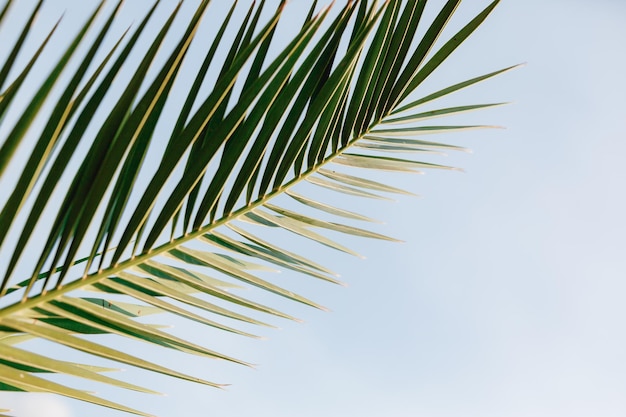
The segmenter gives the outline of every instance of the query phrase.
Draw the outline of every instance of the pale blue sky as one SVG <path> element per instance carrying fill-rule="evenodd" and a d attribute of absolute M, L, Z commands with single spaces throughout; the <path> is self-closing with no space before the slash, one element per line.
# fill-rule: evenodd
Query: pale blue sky
<path fill-rule="evenodd" d="M 512 105 L 465 116 L 455 121 L 501 125 L 507 128 L 442 136 L 436 139 L 472 148 L 473 154 L 452 154 L 430 160 L 464 168 L 467 173 L 429 172 L 423 176 L 379 176 L 375 178 L 420 194 L 422 198 L 399 198 L 396 203 L 358 204 L 362 212 L 387 222 L 375 230 L 407 241 L 401 244 L 342 239 L 368 259 L 350 258 L 298 242 L 340 273 L 348 288 L 320 285 L 284 271 L 280 279 L 333 310 L 325 313 L 278 301 L 280 307 L 305 320 L 304 324 L 281 322 L 281 331 L 263 331 L 268 341 L 252 341 L 212 332 L 209 345 L 259 365 L 257 370 L 170 354 L 162 358 L 165 364 L 218 381 L 234 384 L 224 392 L 127 369 L 127 378 L 168 394 L 167 398 L 128 394 L 96 386 L 101 395 L 162 416 L 340 417 L 353 415 L 363 417 L 585 417 L 589 416 L 620 417 L 626 415 L 626 338 L 623 322 L 626 312 L 626 231 L 624 185 L 626 178 L 626 121 L 623 41 L 626 37 L 626 4 L 616 1 L 504 0 L 487 22 L 439 73 L 430 85 L 442 86 L 524 61 L 528 65 L 459 94 L 454 104 L 512 101 Z M 64 399 L 0 394 L 0 406 L 13 408 L 18 417 L 40 416 L 41 411 L 27 411 L 36 402 L 52 414 L 52 402 L 63 404 L 51 417 L 114 416 L 112 411 Z M 48 1 L 41 25 L 68 7 L 68 19 L 81 19 L 77 3 Z M 488 2 L 465 0 L 452 24 L 456 28 Z M 144 4 L 130 1 L 121 19 L 137 21 Z M 287 6 L 297 13 L 311 2 L 294 0 Z M 187 325 L 177 320 L 173 332 L 188 333 Z M 355 200 L 340 200 L 344 207 L 356 207 Z M 169 10 L 173 2 L 163 1 L 162 11 Z M 431 11 L 444 2 L 432 0 Z M 187 13 L 197 2 L 187 2 Z"/>

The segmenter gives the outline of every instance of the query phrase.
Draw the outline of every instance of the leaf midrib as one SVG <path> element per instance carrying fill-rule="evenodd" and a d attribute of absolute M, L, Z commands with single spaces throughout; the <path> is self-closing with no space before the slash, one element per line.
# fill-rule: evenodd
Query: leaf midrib
<path fill-rule="evenodd" d="M 319 163 L 262 197 L 249 204 L 244 206 L 219 220 L 161 245 L 145 253 L 133 257 L 115 265 L 94 273 L 86 275 L 67 284 L 48 291 L 43 291 L 35 296 L 15 303 L 0 310 L 0 322 L 3 317 L 8 317 L 17 312 L 35 307 L 41 304 L 55 299 L 60 296 L 79 289 L 86 286 L 95 284 L 131 267 L 139 265 L 161 254 L 176 248 L 205 234 L 218 227 L 223 225 L 260 206 L 314 174 L 321 168 L 349 149 L 352 145 L 369 133 L 368 132 L 383 120 L 374 123 L 364 132 L 347 143 L 344 147 L 329 155 Z"/>

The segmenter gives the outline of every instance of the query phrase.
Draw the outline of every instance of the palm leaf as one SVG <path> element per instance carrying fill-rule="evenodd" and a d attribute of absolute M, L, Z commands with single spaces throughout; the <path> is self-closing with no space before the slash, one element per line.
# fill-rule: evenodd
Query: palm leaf
<path fill-rule="evenodd" d="M 114 37 L 113 45 L 105 45 L 120 5 L 115 6 L 93 40 L 85 41 L 103 6 L 93 12 L 17 118 L 3 120 L 12 125 L 0 143 L 0 179 L 13 188 L 0 196 L 0 274 L 0 389 L 50 392 L 137 414 L 147 414 L 46 379 L 40 374 L 59 373 L 145 392 L 151 390 L 101 375 L 101 369 L 70 363 L 15 346 L 35 337 L 107 359 L 215 387 L 221 386 L 127 354 L 122 349 L 89 340 L 90 334 L 112 334 L 200 356 L 247 365 L 244 361 L 175 336 L 135 318 L 164 311 L 223 331 L 255 337 L 239 324 L 269 326 L 258 314 L 296 320 L 293 316 L 237 294 L 239 288 L 251 286 L 321 310 L 320 304 L 260 276 L 268 264 L 334 283 L 341 283 L 330 269 L 259 236 L 269 228 L 286 231 L 346 253 L 359 254 L 328 236 L 327 231 L 384 240 L 396 239 L 353 225 L 325 219 L 339 217 L 346 221 L 373 221 L 366 216 L 294 190 L 302 182 L 348 196 L 387 199 L 386 193 L 411 194 L 341 167 L 413 172 L 431 168 L 456 169 L 410 158 L 438 150 L 463 150 L 457 146 L 417 139 L 417 135 L 459 131 L 485 126 L 421 125 L 424 120 L 492 107 L 498 104 L 463 105 L 423 111 L 420 106 L 511 69 L 492 72 L 415 99 L 421 85 L 482 22 L 499 2 L 495 1 L 437 49 L 437 43 L 460 1 L 448 1 L 419 40 L 414 40 L 427 1 L 350 2 L 340 9 L 311 8 L 294 37 L 280 48 L 275 34 L 285 6 L 282 1 L 265 23 L 261 19 L 264 3 L 250 7 L 242 22 L 236 22 L 234 4 L 206 51 L 200 68 L 195 68 L 188 54 L 210 1 L 200 3 L 181 34 L 171 33 L 181 5 L 174 8 L 144 51 L 138 39 L 154 16 L 156 4 L 133 31 Z M 14 79 L 8 79 L 15 58 L 25 46 L 39 3 L 0 70 L 0 117 L 8 112 L 47 43 L 54 40 L 54 28 Z M 44 106 L 65 71 L 72 76 L 49 113 Z M 156 57 L 166 38 L 177 37 L 176 45 L 159 61 Z M 129 66 L 133 75 L 120 88 L 114 80 Z M 187 91 L 177 79 L 182 72 L 194 80 Z M 225 31 L 238 26 L 237 36 L 226 45 Z M 22 148 L 31 150 L 25 164 L 15 156 Z M 45 120 L 38 139 L 34 140 L 35 120 Z M 8 2 L 0 13 L 0 24 L 10 12 Z M 187 97 L 179 109 L 175 95 Z M 17 276 L 30 267 L 30 279 Z M 78 46 L 86 44 L 86 53 L 81 58 Z M 10 180 L 8 172 L 18 172 L 17 181 Z M 217 52 L 220 47 L 229 50 L 223 58 Z M 175 121 L 167 128 L 174 107 Z M 16 241 L 4 238 L 16 232 Z M 38 256 L 31 255 L 38 242 Z"/>

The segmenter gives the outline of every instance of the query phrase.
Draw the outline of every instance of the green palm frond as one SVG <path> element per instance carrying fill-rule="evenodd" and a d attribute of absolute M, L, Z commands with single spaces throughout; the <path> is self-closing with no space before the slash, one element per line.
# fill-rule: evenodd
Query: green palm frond
<path fill-rule="evenodd" d="M 388 241 L 396 240 L 349 223 L 377 221 L 306 194 L 304 183 L 350 196 L 378 199 L 409 192 L 360 176 L 358 169 L 415 172 L 428 168 L 456 169 L 415 159 L 424 154 L 464 149 L 416 137 L 421 135 L 490 127 L 423 124 L 430 119 L 498 106 L 494 103 L 427 109 L 421 106 L 500 74 L 512 67 L 467 80 L 415 100 L 419 87 L 482 22 L 498 4 L 496 0 L 443 43 L 440 36 L 461 0 L 448 0 L 432 22 L 421 21 L 426 1 L 352 1 L 332 9 L 311 7 L 294 37 L 285 43 L 275 35 L 285 7 L 283 1 L 264 22 L 266 4 L 251 5 L 240 21 L 234 4 L 212 40 L 202 39 L 203 62 L 198 68 L 188 65 L 190 48 L 210 1 L 201 1 L 182 33 L 171 34 L 181 5 L 175 6 L 156 34 L 146 34 L 157 6 L 153 7 L 134 29 L 113 35 L 119 2 L 96 30 L 94 26 L 105 9 L 101 3 L 55 62 L 48 63 L 47 74 L 17 116 L 6 117 L 24 94 L 25 84 L 58 26 L 54 26 L 22 68 L 15 68 L 42 3 L 38 3 L 0 68 L 0 125 L 7 133 L 0 141 L 0 384 L 2 390 L 50 392 L 141 415 L 146 414 L 44 378 L 49 373 L 70 375 L 142 392 L 153 391 L 103 375 L 104 369 L 60 360 L 20 347 L 26 339 L 39 338 L 116 362 L 215 387 L 221 385 L 179 372 L 125 353 L 123 347 L 96 343 L 89 334 L 113 334 L 200 356 L 247 365 L 244 361 L 172 335 L 137 318 L 164 311 L 228 332 L 255 338 L 236 323 L 270 326 L 262 315 L 296 319 L 267 305 L 238 295 L 240 287 L 251 286 L 321 310 L 322 305 L 264 279 L 257 271 L 270 265 L 338 284 L 336 273 L 264 235 L 270 228 L 287 231 L 351 255 L 359 254 L 328 236 L 327 231 Z M 120 89 L 115 81 L 129 66 L 133 73 Z M 9 0 L 0 12 L 0 25 L 11 15 Z M 192 80 L 188 89 L 176 80 L 182 77 Z M 173 35 L 177 43 L 168 50 L 164 45 Z M 61 94 L 49 103 L 59 84 L 63 84 Z M 427 29 L 420 40 L 415 37 L 422 25 Z M 18 277 L 28 268 L 29 277 Z"/>

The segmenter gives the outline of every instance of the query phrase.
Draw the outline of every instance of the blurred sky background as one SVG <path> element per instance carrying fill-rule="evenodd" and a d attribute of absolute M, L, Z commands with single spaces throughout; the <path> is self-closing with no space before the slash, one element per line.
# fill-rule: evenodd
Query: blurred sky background
<path fill-rule="evenodd" d="M 425 85 L 423 93 L 523 61 L 528 65 L 457 94 L 449 103 L 457 105 L 509 101 L 514 104 L 453 119 L 449 124 L 480 123 L 506 126 L 505 130 L 483 130 L 429 138 L 468 147 L 474 152 L 429 158 L 431 162 L 462 167 L 467 173 L 430 171 L 424 176 L 378 175 L 371 177 L 422 195 L 379 204 L 350 199 L 336 203 L 386 221 L 374 230 L 407 241 L 401 244 L 342 239 L 368 259 L 359 260 L 293 241 L 342 275 L 349 288 L 307 283 L 307 279 L 284 271 L 281 278 L 333 311 L 325 313 L 278 301 L 281 308 L 305 320 L 304 324 L 280 322 L 281 330 L 264 330 L 265 342 L 220 335 L 206 344 L 258 365 L 256 370 L 185 356 L 163 356 L 165 364 L 209 379 L 232 384 L 225 392 L 128 369 L 124 377 L 169 395 L 163 398 L 96 387 L 102 396 L 163 417 L 183 416 L 328 417 L 551 417 L 626 416 L 626 218 L 626 163 L 626 82 L 625 78 L 626 2 L 618 0 L 504 0 L 486 22 Z M 12 408 L 19 417 L 98 417 L 124 415 L 110 410 L 52 396 L 1 393 L 0 408 Z M 38 22 L 42 35 L 65 9 L 66 17 L 52 45 L 62 45 L 97 2 L 48 1 Z M 489 3 L 482 0 L 464 0 L 449 28 L 458 28 Z M 142 17 L 148 5 L 140 1 L 127 1 L 118 27 Z M 289 22 L 299 25 L 311 1 L 293 0 L 288 4 Z M 215 27 L 229 1 L 217 1 L 211 7 L 203 25 Z M 13 11 L 18 26 L 34 2 L 20 0 Z M 189 16 L 198 2 L 186 1 L 179 23 Z M 175 2 L 161 1 L 159 22 Z M 175 333 L 190 334 L 186 323 L 176 321 Z M 155 359 L 162 354 L 145 345 L 145 357 Z M 428 7 L 430 17 L 444 2 L 431 0 Z M 3 56 L 11 43 L 0 43 Z M 12 32 L 8 25 L 0 34 Z"/>

